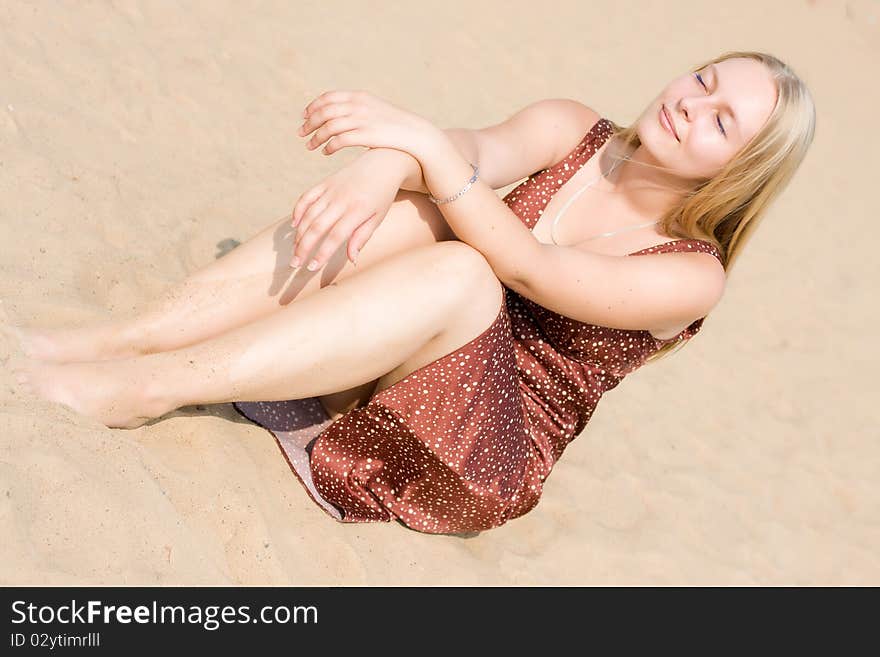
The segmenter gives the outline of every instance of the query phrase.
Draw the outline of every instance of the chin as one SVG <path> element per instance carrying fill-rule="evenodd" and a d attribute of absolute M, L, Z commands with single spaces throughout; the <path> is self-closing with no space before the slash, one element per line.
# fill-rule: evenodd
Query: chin
<path fill-rule="evenodd" d="M 648 124 L 642 120 L 637 126 L 637 131 L 640 141 L 640 148 L 653 160 L 658 162 L 662 161 L 662 157 L 658 157 L 658 152 L 662 155 L 664 143 L 662 140 L 669 135 L 663 134 L 657 134 L 653 125 Z M 661 125 L 660 130 L 664 130 Z"/>
<path fill-rule="evenodd" d="M 662 148 L 664 142 L 662 140 L 666 139 L 669 135 L 665 132 L 663 127 L 659 125 L 655 125 L 656 121 L 651 122 L 651 117 L 647 116 L 643 116 L 638 122 L 636 130 L 642 145 L 653 154 L 658 148 Z"/>

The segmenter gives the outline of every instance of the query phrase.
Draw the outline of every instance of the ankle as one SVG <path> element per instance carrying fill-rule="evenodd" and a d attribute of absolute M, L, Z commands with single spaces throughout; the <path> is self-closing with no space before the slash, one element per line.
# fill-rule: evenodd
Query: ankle
<path fill-rule="evenodd" d="M 144 322 L 139 319 L 120 324 L 113 332 L 109 338 L 108 351 L 114 352 L 117 357 L 126 357 L 133 358 L 155 353 L 162 350 L 156 348 L 150 337 L 151 333 Z"/>
<path fill-rule="evenodd" d="M 140 406 L 143 410 L 145 415 L 151 418 L 155 418 L 160 417 L 183 406 L 176 397 L 175 391 L 168 386 L 167 382 L 159 381 L 146 381 L 140 387 Z"/>

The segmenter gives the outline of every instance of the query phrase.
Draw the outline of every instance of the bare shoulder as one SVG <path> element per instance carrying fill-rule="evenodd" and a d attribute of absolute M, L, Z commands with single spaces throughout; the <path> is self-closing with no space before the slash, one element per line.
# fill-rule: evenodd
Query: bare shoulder
<path fill-rule="evenodd" d="M 616 285 L 628 285 L 632 295 L 626 308 L 616 308 L 625 320 L 627 310 L 634 313 L 630 319 L 634 325 L 640 324 L 656 335 L 664 338 L 666 333 L 676 334 L 696 320 L 707 316 L 718 304 L 723 296 L 726 284 L 726 273 L 719 259 L 712 254 L 701 251 L 672 251 L 639 257 L 621 257 L 628 271 L 622 275 Z"/>
<path fill-rule="evenodd" d="M 564 98 L 553 98 L 540 101 L 542 110 L 546 112 L 552 126 L 549 140 L 555 147 L 546 168 L 562 161 L 583 140 L 586 135 L 601 118 L 600 114 L 590 107 L 577 100 Z"/>
<path fill-rule="evenodd" d="M 712 254 L 700 251 L 688 252 L 679 251 L 660 254 L 656 254 L 657 272 L 658 277 L 666 275 L 668 284 L 680 291 L 677 302 L 680 307 L 681 316 L 691 320 L 706 316 L 720 301 L 725 291 L 727 279 L 726 272 L 720 261 Z M 671 327 L 677 324 L 674 320 Z M 663 267 L 663 275 L 659 272 Z"/>
<path fill-rule="evenodd" d="M 496 189 L 515 182 L 558 163 L 574 149 L 601 117 L 596 111 L 577 100 L 565 98 L 552 98 L 535 101 L 524 107 L 500 123 L 474 131 L 482 161 L 481 168 L 491 180 L 492 187 Z"/>

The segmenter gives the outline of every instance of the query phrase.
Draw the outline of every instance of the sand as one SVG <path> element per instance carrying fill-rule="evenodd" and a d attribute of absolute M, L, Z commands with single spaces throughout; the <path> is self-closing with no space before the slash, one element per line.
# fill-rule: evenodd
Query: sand
<path fill-rule="evenodd" d="M 0 382 L 0 582 L 6 584 L 552 584 L 880 585 L 880 452 L 876 408 L 878 260 L 874 243 L 878 89 L 872 73 L 880 52 L 880 7 L 871 1 L 693 3 L 559 2 L 548 13 L 539 2 L 433 3 L 186 2 L 4 3 L 0 9 L 0 226 L 4 235 L 0 265 L 0 297 L 10 322 L 33 326 L 64 326 L 130 315 L 171 284 L 216 258 L 227 239 L 243 241 L 288 212 L 305 189 L 360 153 L 348 148 L 329 158 L 306 150 L 295 133 L 301 108 L 323 90 L 362 88 L 432 119 L 439 127 L 484 127 L 539 98 L 574 97 L 620 123 L 631 121 L 670 78 L 723 50 L 754 49 L 775 53 L 797 69 L 817 98 L 818 124 L 812 151 L 732 272 L 724 299 L 691 343 L 672 358 L 639 370 L 604 397 L 586 430 L 571 444 L 547 482 L 542 501 L 530 514 L 472 538 L 420 534 L 395 523 L 341 525 L 308 500 L 267 431 L 246 422 L 228 405 L 184 408 L 135 431 L 109 429 L 64 407 L 20 393 L 5 367 Z M 0 347 L 3 363 L 18 348 L 9 338 Z"/>

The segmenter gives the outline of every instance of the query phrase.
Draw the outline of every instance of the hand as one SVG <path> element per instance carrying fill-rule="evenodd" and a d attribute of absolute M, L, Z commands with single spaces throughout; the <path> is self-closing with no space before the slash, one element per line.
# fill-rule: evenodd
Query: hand
<path fill-rule="evenodd" d="M 330 91 L 322 94 L 307 105 L 304 111 L 305 121 L 298 131 L 299 135 L 304 137 L 314 131 L 314 135 L 305 145 L 311 151 L 327 141 L 323 154 L 330 154 L 349 146 L 362 146 L 370 148 L 392 148 L 406 152 L 419 159 L 425 145 L 438 129 L 423 117 L 399 108 L 364 91 Z"/>
<path fill-rule="evenodd" d="M 317 262 L 316 270 L 323 266 L 344 241 L 348 239 L 347 252 L 349 260 L 356 264 L 357 254 L 384 219 L 399 190 L 399 184 L 393 175 L 389 178 L 387 167 L 387 150 L 384 161 L 382 151 L 368 151 L 359 158 L 330 176 L 301 195 L 293 210 L 292 227 L 296 228 L 292 258 L 299 258 L 299 265 L 292 261 L 290 266 L 302 266 L 315 246 L 320 243 L 320 248 L 312 258 Z"/>

